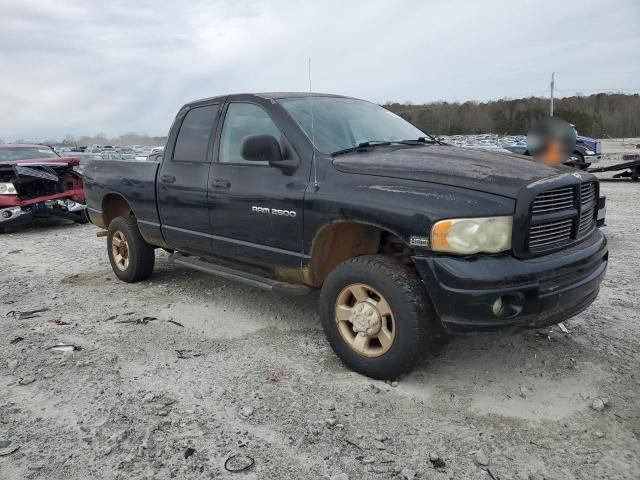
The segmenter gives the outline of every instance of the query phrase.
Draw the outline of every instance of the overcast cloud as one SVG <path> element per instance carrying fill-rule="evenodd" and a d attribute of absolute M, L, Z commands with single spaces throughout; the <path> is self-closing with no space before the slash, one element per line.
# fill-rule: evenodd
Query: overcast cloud
<path fill-rule="evenodd" d="M 550 71 L 558 71 L 556 81 L 560 96 L 604 90 L 640 91 L 640 0 L 578 1 L 425 1 L 201 1 L 175 0 L 129 1 L 0 0 L 0 139 L 49 138 L 103 132 L 110 136 L 134 131 L 165 135 L 178 108 L 185 102 L 196 98 L 243 91 L 296 91 L 308 89 L 307 57 L 312 56 L 313 90 L 350 95 L 378 102 L 392 101 L 482 100 L 547 94 Z"/>

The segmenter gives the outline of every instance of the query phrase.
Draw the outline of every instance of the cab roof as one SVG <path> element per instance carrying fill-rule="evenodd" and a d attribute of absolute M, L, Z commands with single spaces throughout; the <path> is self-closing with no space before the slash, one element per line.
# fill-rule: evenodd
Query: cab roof
<path fill-rule="evenodd" d="M 199 99 L 189 102 L 184 105 L 186 107 L 193 105 L 216 100 L 220 100 L 221 101 L 225 99 L 230 100 L 243 97 L 251 96 L 264 99 L 275 100 L 290 98 L 324 97 L 343 98 L 354 98 L 340 95 L 311 92 L 263 92 L 261 93 L 241 93 L 217 96 Z"/>

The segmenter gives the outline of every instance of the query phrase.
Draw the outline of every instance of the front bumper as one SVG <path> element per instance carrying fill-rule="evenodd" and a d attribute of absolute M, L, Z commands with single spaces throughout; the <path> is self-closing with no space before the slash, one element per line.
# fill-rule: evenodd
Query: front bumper
<path fill-rule="evenodd" d="M 5 225 L 22 222 L 29 219 L 31 215 L 31 210 L 21 207 L 17 206 L 15 207 L 0 208 L 0 225 Z"/>
<path fill-rule="evenodd" d="M 83 204 L 69 199 L 55 199 L 36 203 L 25 206 L 13 206 L 0 208 L 0 225 L 4 226 L 12 224 L 17 224 L 28 223 L 34 215 L 49 215 L 66 217 L 72 219 L 87 207 Z"/>
<path fill-rule="evenodd" d="M 594 301 L 607 268 L 608 258 L 607 240 L 600 230 L 596 229 L 588 239 L 568 249 L 544 256 L 528 259 L 518 259 L 511 255 L 503 255 L 475 257 L 431 256 L 415 256 L 413 260 L 440 319 L 446 329 L 452 332 L 473 332 L 540 327 L 558 323 L 578 314 Z M 510 308 L 497 308 L 502 305 Z"/>
<path fill-rule="evenodd" d="M 599 162 L 602 160 L 602 156 L 601 154 L 598 154 L 594 155 L 590 155 L 584 156 L 584 162 L 587 164 L 591 164 Z"/>

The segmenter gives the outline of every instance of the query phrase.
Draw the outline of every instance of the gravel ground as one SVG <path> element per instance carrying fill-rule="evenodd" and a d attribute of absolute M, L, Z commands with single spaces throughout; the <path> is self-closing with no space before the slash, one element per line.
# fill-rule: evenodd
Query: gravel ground
<path fill-rule="evenodd" d="M 41 223 L 1 236 L 0 334 L 0 479 L 172 478 L 353 479 L 419 478 L 424 479 L 640 479 L 640 313 L 639 288 L 640 183 L 603 181 L 602 188 L 608 199 L 609 271 L 598 299 L 591 308 L 566 324 L 570 334 L 556 327 L 510 335 L 462 336 L 436 348 L 413 373 L 391 385 L 350 372 L 335 358 L 320 329 L 316 297 L 287 299 L 168 264 L 165 252 L 158 252 L 156 271 L 149 281 L 131 285 L 118 282 L 109 269 L 104 238 L 95 238 L 95 227 Z M 12 310 L 24 311 L 48 308 L 30 319 L 5 316 Z M 82 350 L 64 353 L 47 349 L 59 343 L 79 345 Z M 226 467 L 240 470 L 254 460 L 254 465 L 237 474 L 226 471 Z M 127 323 L 147 316 L 158 318 L 147 322 Z M 57 318 L 68 325 L 50 323 Z"/>

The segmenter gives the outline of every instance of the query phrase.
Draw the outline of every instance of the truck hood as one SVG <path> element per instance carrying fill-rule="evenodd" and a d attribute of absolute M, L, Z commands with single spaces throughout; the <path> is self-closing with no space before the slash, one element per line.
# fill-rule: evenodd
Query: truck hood
<path fill-rule="evenodd" d="M 450 185 L 499 195 L 515 199 L 521 188 L 528 184 L 538 180 L 573 171 L 563 166 L 551 167 L 539 163 L 529 157 L 519 155 L 487 151 L 444 145 L 429 145 L 414 147 L 379 147 L 374 149 L 342 155 L 333 159 L 333 164 L 337 170 L 348 173 L 398 178 Z"/>

